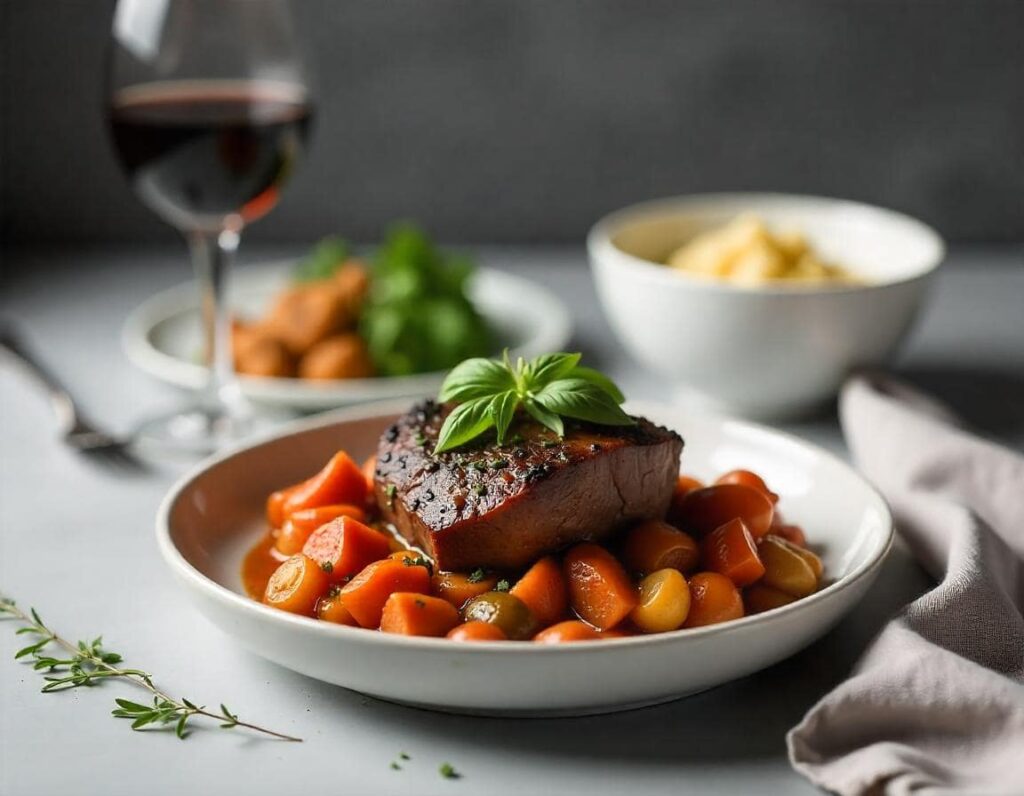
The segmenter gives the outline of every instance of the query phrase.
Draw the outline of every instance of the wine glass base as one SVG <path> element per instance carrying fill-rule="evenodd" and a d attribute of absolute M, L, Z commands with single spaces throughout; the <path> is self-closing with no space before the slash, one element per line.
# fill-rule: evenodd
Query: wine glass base
<path fill-rule="evenodd" d="M 267 429 L 283 418 L 271 418 L 248 413 L 232 413 L 221 407 L 207 407 L 196 405 L 173 413 L 148 419 L 139 425 L 134 436 L 138 446 L 156 451 L 189 456 L 205 456 L 236 443 L 259 431 Z"/>

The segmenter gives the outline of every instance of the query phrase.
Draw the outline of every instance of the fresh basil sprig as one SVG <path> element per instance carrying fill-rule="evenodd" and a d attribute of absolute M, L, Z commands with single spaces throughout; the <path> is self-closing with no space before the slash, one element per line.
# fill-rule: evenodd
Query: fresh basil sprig
<path fill-rule="evenodd" d="M 542 355 L 526 362 L 521 357 L 513 366 L 506 351 L 502 361 L 479 358 L 467 359 L 450 371 L 441 388 L 439 401 L 459 403 L 446 419 L 440 431 L 435 454 L 461 446 L 492 428 L 496 430 L 498 444 L 503 444 L 516 412 L 520 407 L 538 422 L 560 436 L 564 435 L 563 416 L 604 425 L 629 426 L 636 422 L 619 407 L 625 398 L 614 383 L 599 371 L 580 365 L 581 353 L 557 353 Z"/>

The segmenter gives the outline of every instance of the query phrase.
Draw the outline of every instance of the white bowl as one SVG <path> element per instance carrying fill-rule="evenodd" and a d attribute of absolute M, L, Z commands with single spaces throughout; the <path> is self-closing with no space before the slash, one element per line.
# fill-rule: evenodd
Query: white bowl
<path fill-rule="evenodd" d="M 661 405 L 632 405 L 630 410 L 679 430 L 685 438 L 684 470 L 706 478 L 740 466 L 760 471 L 781 496 L 780 506 L 790 520 L 801 524 L 824 561 L 830 585 L 803 600 L 769 612 L 719 625 L 649 636 L 552 646 L 520 642 L 457 643 L 443 639 L 406 637 L 318 622 L 267 607 L 243 595 L 239 571 L 244 553 L 264 532 L 263 508 L 267 493 L 316 471 L 337 448 L 346 448 L 359 460 L 374 450 L 380 433 L 405 406 L 351 408 L 297 424 L 255 443 L 209 460 L 174 486 L 158 512 L 157 533 L 162 556 L 201 612 L 249 650 L 305 675 L 389 700 L 445 711 L 510 715 L 579 714 L 614 711 L 679 698 L 757 671 L 797 652 L 829 629 L 866 594 L 892 541 L 892 523 L 885 502 L 855 471 L 827 452 L 779 432 L 738 421 L 701 419 Z"/>
<path fill-rule="evenodd" d="M 129 360 L 137 367 L 165 383 L 189 390 L 203 389 L 208 371 L 198 360 L 203 347 L 198 292 L 194 281 L 170 288 L 147 299 L 129 314 L 122 331 L 122 345 Z M 571 335 L 571 317 L 564 303 L 548 289 L 522 277 L 488 268 L 479 268 L 468 288 L 472 300 L 497 333 L 501 346 L 508 345 L 511 355 L 529 358 L 565 347 Z M 321 410 L 366 401 L 436 394 L 446 372 L 435 372 L 408 376 L 316 381 L 291 378 L 239 377 L 240 387 L 247 398 L 258 403 L 301 410 Z M 241 317 L 258 317 L 289 283 L 296 262 L 281 262 L 241 267 L 232 279 L 229 304 Z"/>
<path fill-rule="evenodd" d="M 868 205 L 834 199 L 790 195 L 737 193 L 696 195 L 637 204 L 603 218 L 589 232 L 587 244 L 598 294 L 614 331 L 635 359 L 725 412 L 758 417 L 793 415 L 834 396 L 847 372 L 858 366 L 878 364 L 891 354 L 910 328 L 930 277 L 944 257 L 944 243 L 933 229 L 905 215 Z M 689 275 L 660 265 L 671 252 L 699 231 L 724 225 L 741 213 L 756 213 L 773 226 L 801 229 L 824 259 L 841 265 L 868 280 L 866 284 L 831 284 L 811 286 L 777 283 L 751 289 Z"/>

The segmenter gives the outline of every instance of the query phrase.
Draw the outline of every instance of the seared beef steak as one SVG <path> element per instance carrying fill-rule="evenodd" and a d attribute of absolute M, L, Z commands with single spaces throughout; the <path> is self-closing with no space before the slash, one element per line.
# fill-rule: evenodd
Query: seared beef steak
<path fill-rule="evenodd" d="M 599 540 L 630 522 L 664 515 L 676 482 L 683 442 L 679 435 L 638 417 L 635 427 L 602 426 L 567 420 L 564 440 L 527 418 L 517 420 L 505 445 L 498 446 L 492 433 L 456 450 L 433 455 L 440 427 L 451 407 L 428 402 L 418 405 L 385 432 L 379 444 L 375 474 L 376 497 L 384 516 L 404 537 L 427 552 L 441 569 L 467 571 L 479 567 L 522 569 L 542 555 L 579 540 Z"/>

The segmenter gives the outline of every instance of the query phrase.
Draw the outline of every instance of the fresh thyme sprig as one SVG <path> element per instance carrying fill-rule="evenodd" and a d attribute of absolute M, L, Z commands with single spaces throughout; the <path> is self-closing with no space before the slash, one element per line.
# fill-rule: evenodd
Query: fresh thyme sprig
<path fill-rule="evenodd" d="M 149 725 L 174 725 L 177 738 L 187 738 L 189 720 L 196 716 L 218 721 L 223 729 L 241 727 L 286 741 L 298 741 L 302 739 L 273 731 L 241 720 L 222 703 L 218 714 L 186 699 L 175 700 L 153 684 L 152 675 L 142 670 L 117 666 L 122 662 L 122 655 L 102 648 L 102 637 L 72 644 L 48 627 L 33 607 L 27 615 L 10 599 L 0 595 L 0 615 L 22 622 L 17 634 L 35 636 L 34 642 L 16 652 L 15 659 L 31 659 L 34 670 L 46 673 L 42 692 L 49 693 L 80 687 L 89 687 L 111 678 L 120 678 L 146 690 L 153 695 L 152 705 L 139 703 L 124 699 L 114 699 L 118 707 L 112 711 L 113 717 L 131 719 L 132 730 L 140 730 Z M 60 648 L 67 657 L 55 657 L 54 647 Z"/>

